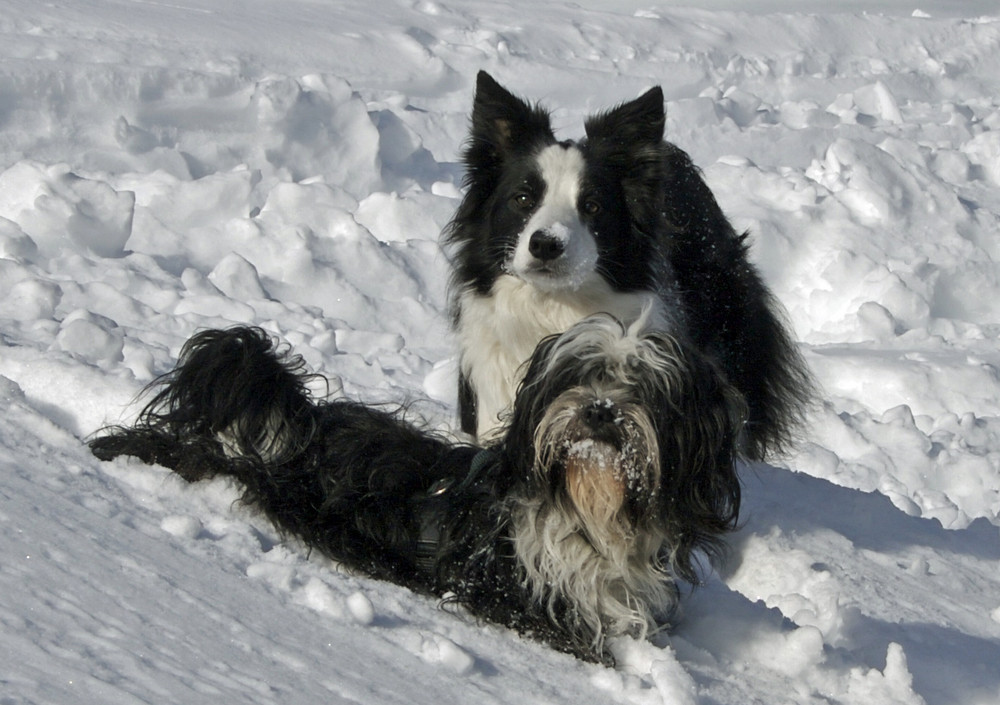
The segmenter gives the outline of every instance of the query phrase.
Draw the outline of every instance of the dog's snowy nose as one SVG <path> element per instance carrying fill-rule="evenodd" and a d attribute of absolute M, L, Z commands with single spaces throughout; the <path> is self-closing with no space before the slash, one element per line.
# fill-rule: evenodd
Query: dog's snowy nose
<path fill-rule="evenodd" d="M 532 234 L 529 241 L 529 251 L 532 256 L 541 261 L 550 261 L 559 257 L 565 251 L 565 245 L 563 241 L 540 229 Z"/>
<path fill-rule="evenodd" d="M 614 404 L 609 401 L 598 401 L 587 407 L 584 411 L 584 420 L 588 426 L 596 430 L 606 426 L 615 422 L 618 416 Z"/>

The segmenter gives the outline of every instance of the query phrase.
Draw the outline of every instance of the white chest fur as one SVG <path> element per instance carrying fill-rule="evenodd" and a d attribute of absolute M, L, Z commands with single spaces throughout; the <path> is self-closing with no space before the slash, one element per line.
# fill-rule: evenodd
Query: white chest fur
<path fill-rule="evenodd" d="M 513 276 L 504 275 L 497 279 L 489 295 L 483 296 L 464 291 L 459 300 L 460 313 L 457 332 L 461 356 L 461 370 L 477 395 L 477 436 L 480 442 L 488 440 L 501 424 L 500 416 L 510 406 L 523 373 L 522 366 L 529 358 L 540 340 L 552 334 L 563 332 L 584 317 L 597 313 L 610 313 L 627 325 L 637 319 L 647 307 L 651 308 L 649 315 L 650 327 L 669 331 L 672 327 L 673 312 L 667 311 L 658 297 L 648 292 L 616 292 L 599 275 L 593 274 L 579 288 L 568 291 L 546 292 Z"/>

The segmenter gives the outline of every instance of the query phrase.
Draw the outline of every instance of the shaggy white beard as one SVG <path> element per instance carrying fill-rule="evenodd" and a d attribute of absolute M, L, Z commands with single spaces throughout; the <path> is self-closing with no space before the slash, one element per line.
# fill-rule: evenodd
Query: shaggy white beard
<path fill-rule="evenodd" d="M 525 573 L 524 579 L 535 601 L 544 606 L 553 620 L 557 619 L 556 611 L 560 598 L 574 607 L 582 633 L 594 634 L 591 647 L 600 653 L 607 638 L 628 634 L 642 640 L 655 628 L 657 619 L 672 612 L 677 600 L 675 588 L 659 557 L 663 536 L 654 532 L 633 533 L 621 525 L 603 536 L 604 551 L 598 552 L 584 533 L 578 518 L 541 499 L 525 497 L 513 509 L 514 547 Z"/>

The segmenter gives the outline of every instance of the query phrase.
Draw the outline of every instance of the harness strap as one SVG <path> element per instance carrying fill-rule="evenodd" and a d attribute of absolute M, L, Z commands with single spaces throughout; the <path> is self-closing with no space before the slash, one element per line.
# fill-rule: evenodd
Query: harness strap
<path fill-rule="evenodd" d="M 427 502 L 428 499 L 438 499 L 449 493 L 466 490 L 475 483 L 484 470 L 496 462 L 498 455 L 493 450 L 481 449 L 473 456 L 468 471 L 463 479 L 456 484 L 457 477 L 446 477 L 436 482 L 425 492 L 415 498 L 422 502 L 420 521 L 420 534 L 415 547 L 414 562 L 418 569 L 427 573 L 433 573 L 436 565 L 438 549 L 441 541 L 443 513 L 436 509 L 437 502 Z"/>

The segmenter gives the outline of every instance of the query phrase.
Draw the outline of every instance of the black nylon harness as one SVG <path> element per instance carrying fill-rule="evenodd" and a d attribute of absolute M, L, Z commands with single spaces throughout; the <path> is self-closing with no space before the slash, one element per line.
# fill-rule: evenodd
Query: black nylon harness
<path fill-rule="evenodd" d="M 475 484 L 484 471 L 498 461 L 499 455 L 493 450 L 481 449 L 472 456 L 466 475 L 459 480 L 458 476 L 447 477 L 437 481 L 427 490 L 413 499 L 421 503 L 420 534 L 415 546 L 414 555 L 414 562 L 417 568 L 427 573 L 433 573 L 437 562 L 437 556 L 442 536 L 442 522 L 446 514 L 435 507 L 449 494 L 466 490 Z"/>

